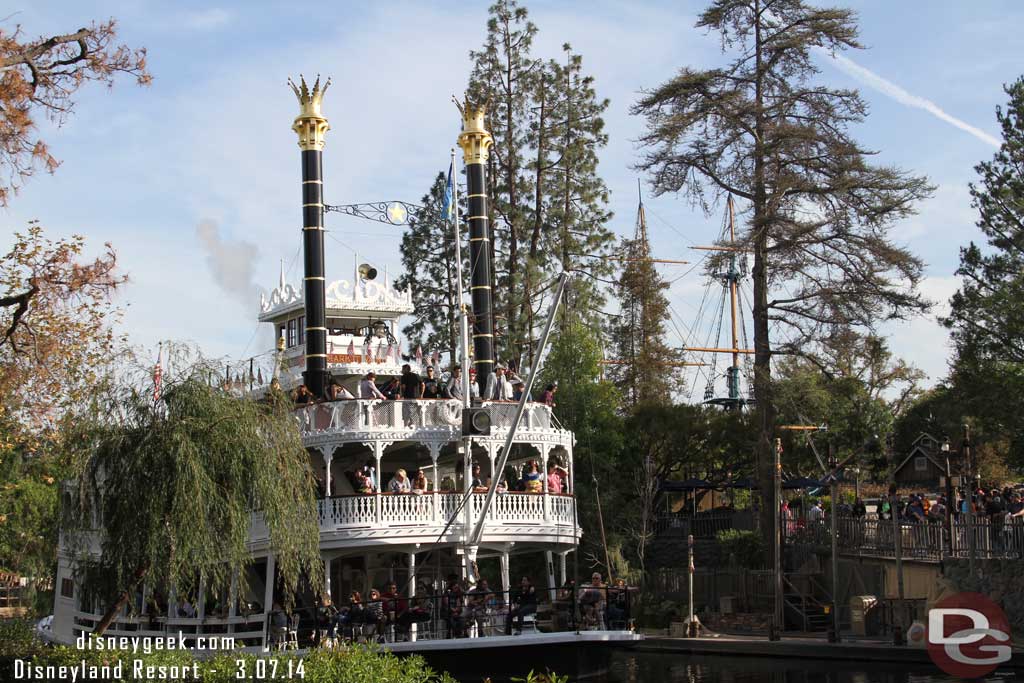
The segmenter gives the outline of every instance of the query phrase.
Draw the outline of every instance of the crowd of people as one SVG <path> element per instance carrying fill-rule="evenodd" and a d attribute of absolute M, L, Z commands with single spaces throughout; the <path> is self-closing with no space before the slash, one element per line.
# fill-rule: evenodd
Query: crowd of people
<path fill-rule="evenodd" d="M 508 475 L 498 481 L 496 492 L 502 494 L 512 491 L 530 493 L 547 493 L 559 494 L 568 493 L 569 472 L 553 458 L 548 461 L 547 473 L 542 472 L 539 461 L 529 460 L 520 467 L 512 465 L 507 468 Z M 354 492 L 361 494 L 371 494 L 382 492 L 393 494 L 422 494 L 434 491 L 424 469 L 416 470 L 412 478 L 403 467 L 396 470 L 381 489 L 372 461 L 368 461 L 362 468 L 345 472 Z M 474 493 L 487 493 L 493 482 L 493 477 L 484 477 L 480 463 L 473 463 L 471 467 L 469 485 Z M 454 492 L 459 489 L 457 480 L 447 475 L 439 481 L 440 492 Z"/>
<path fill-rule="evenodd" d="M 332 401 L 354 399 L 407 400 L 440 399 L 453 399 L 462 400 L 464 395 L 462 368 L 457 365 L 448 375 L 447 379 L 440 376 L 439 370 L 429 365 L 422 376 L 413 370 L 410 364 L 404 364 L 401 377 L 393 377 L 378 383 L 377 373 L 370 371 L 359 380 L 355 395 L 336 380 L 332 380 L 327 389 L 325 400 Z M 517 374 L 514 364 L 498 364 L 489 378 L 482 393 L 476 378 L 476 368 L 470 368 L 469 373 L 470 398 L 491 401 L 520 401 L 526 389 L 526 382 Z M 302 406 L 321 401 L 306 386 L 301 385 L 291 394 L 295 404 Z M 538 400 L 550 407 L 554 407 L 558 384 L 554 382 L 546 385 Z M 281 390 L 277 379 L 273 379 L 271 390 Z"/>
<path fill-rule="evenodd" d="M 414 597 L 403 595 L 395 582 L 389 582 L 383 592 L 371 588 L 365 598 L 360 591 L 353 590 L 345 603 L 336 605 L 328 594 L 320 595 L 313 610 L 286 609 L 275 601 L 269 617 L 269 631 L 272 646 L 283 647 L 291 632 L 299 631 L 300 623 L 305 623 L 306 633 L 314 646 L 333 647 L 343 642 L 402 642 L 410 639 L 414 623 L 420 637 L 466 638 L 499 635 L 520 635 L 530 622 L 535 630 L 540 594 L 530 578 L 524 575 L 516 587 L 507 592 L 492 590 L 486 578 L 480 577 L 474 584 L 449 573 L 440 592 L 427 584 L 419 583 Z M 605 584 L 600 573 L 594 572 L 589 583 L 576 590 L 572 580 L 567 581 L 551 605 L 553 620 L 561 612 L 574 609 L 583 629 L 626 629 L 629 617 L 629 590 L 620 578 L 613 587 Z M 562 621 L 553 621 L 552 625 L 572 626 L 562 613 Z"/>
<path fill-rule="evenodd" d="M 929 543 L 938 546 L 930 550 L 939 551 L 950 543 L 948 529 L 944 527 L 948 514 L 956 527 L 958 548 L 966 545 L 965 515 L 970 508 L 973 522 L 981 529 L 976 539 L 993 551 L 1011 551 L 1024 554 L 1024 491 L 1010 487 L 992 487 L 987 490 L 979 486 L 969 495 L 962 489 L 954 491 L 951 503 L 943 493 L 930 497 L 922 493 L 912 493 L 906 497 L 898 496 L 894 506 L 890 497 L 883 497 L 876 503 L 874 515 L 869 515 L 864 501 L 858 497 L 852 503 L 840 502 L 838 506 L 838 518 L 864 522 L 876 520 L 880 522 L 891 521 L 895 518 L 912 529 L 912 534 L 907 539 L 921 550 L 928 550 Z M 781 503 L 781 513 L 786 533 L 790 535 L 799 534 L 804 527 L 824 526 L 828 517 L 821 500 L 811 501 L 805 515 L 799 513 L 799 500 Z M 865 539 L 864 529 L 858 531 L 856 523 L 853 528 L 855 539 Z M 925 532 L 931 526 L 937 531 L 933 534 Z M 881 532 L 888 533 L 884 524 Z"/>

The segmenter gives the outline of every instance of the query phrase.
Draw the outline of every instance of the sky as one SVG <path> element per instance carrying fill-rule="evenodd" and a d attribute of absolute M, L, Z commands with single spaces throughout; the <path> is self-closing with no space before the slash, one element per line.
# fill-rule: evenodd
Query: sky
<path fill-rule="evenodd" d="M 119 296 L 126 329 L 134 343 L 154 349 L 159 340 L 192 340 L 211 357 L 246 358 L 272 347 L 271 326 L 256 324 L 259 294 L 276 286 L 282 258 L 291 283 L 301 283 L 299 152 L 291 125 L 299 107 L 285 79 L 320 73 L 333 79 L 322 108 L 331 125 L 324 154 L 325 200 L 332 205 L 397 199 L 416 202 L 445 166 L 461 125 L 450 96 L 463 93 L 470 68 L 469 52 L 483 43 L 488 2 L 404 2 L 307 4 L 256 2 L 214 4 L 135 1 L 112 3 L 77 0 L 9 6 L 6 30 L 19 23 L 30 36 L 69 32 L 94 20 L 118 19 L 120 42 L 147 48 L 153 84 L 143 89 L 123 78 L 112 88 L 83 88 L 73 116 L 60 128 L 44 122 L 39 131 L 62 164 L 55 174 L 34 176 L 0 215 L 6 238 L 35 218 L 53 235 L 83 234 L 95 252 L 110 241 L 131 281 Z M 853 132 L 865 146 L 878 151 L 876 160 L 927 176 L 938 189 L 914 217 L 893 226 L 892 237 L 927 263 L 922 290 L 940 315 L 957 285 L 958 248 L 980 237 L 968 190 L 976 164 L 993 156 L 998 136 L 994 109 L 1007 100 L 1001 86 L 1020 76 L 1024 41 L 1024 4 L 1016 1 L 849 0 L 840 4 L 858 11 L 863 49 L 836 58 L 816 53 L 821 82 L 833 87 L 857 87 L 871 108 L 868 119 Z M 600 172 L 612 193 L 613 231 L 632 236 L 636 211 L 636 144 L 644 122 L 628 112 L 642 90 L 655 87 L 684 66 L 707 68 L 724 60 L 718 38 L 693 27 L 704 2 L 536 1 L 525 3 L 539 31 L 533 50 L 536 57 L 560 57 L 562 43 L 570 43 L 594 78 L 598 95 L 612 101 L 604 117 L 610 142 L 600 153 Z M 328 213 L 327 279 L 347 278 L 357 257 L 393 274 L 399 272 L 401 229 Z M 658 258 L 696 261 L 701 254 L 688 248 L 715 239 L 722 213 L 706 216 L 678 195 L 653 196 L 644 187 L 652 248 Z M 924 370 L 932 384 L 946 375 L 949 337 L 932 315 L 882 328 L 894 352 Z M 706 285 L 698 268 L 665 265 L 673 314 L 669 342 L 678 344 L 695 317 Z"/>

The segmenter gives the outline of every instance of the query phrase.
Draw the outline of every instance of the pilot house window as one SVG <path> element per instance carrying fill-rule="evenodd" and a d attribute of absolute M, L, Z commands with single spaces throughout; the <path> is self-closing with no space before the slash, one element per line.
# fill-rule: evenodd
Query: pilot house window
<path fill-rule="evenodd" d="M 287 336 L 286 343 L 288 348 L 291 348 L 297 345 L 297 319 L 292 319 L 287 321 Z"/>
<path fill-rule="evenodd" d="M 301 345 L 305 343 L 305 320 L 304 316 L 300 316 L 297 320 L 297 326 L 298 344 Z"/>

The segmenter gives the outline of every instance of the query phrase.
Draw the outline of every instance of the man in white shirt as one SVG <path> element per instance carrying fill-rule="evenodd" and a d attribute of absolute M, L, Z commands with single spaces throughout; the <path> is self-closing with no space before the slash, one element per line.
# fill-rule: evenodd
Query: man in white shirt
<path fill-rule="evenodd" d="M 375 398 L 380 399 L 384 399 L 385 397 L 376 386 L 375 381 L 375 373 L 369 372 L 359 384 L 359 398 L 364 399 L 371 399 Z"/>

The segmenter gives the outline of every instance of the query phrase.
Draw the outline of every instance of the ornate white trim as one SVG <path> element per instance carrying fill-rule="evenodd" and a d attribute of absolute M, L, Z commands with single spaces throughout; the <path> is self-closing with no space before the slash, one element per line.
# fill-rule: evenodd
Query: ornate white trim
<path fill-rule="evenodd" d="M 412 313 L 414 309 L 411 290 L 400 292 L 389 285 L 387 281 L 348 280 L 343 279 L 329 282 L 325 288 L 327 310 L 380 311 L 401 314 Z M 269 296 L 261 294 L 260 301 L 261 321 L 270 318 L 291 308 L 301 308 L 304 301 L 304 291 L 287 283 L 282 276 L 279 286 L 271 291 Z"/>

